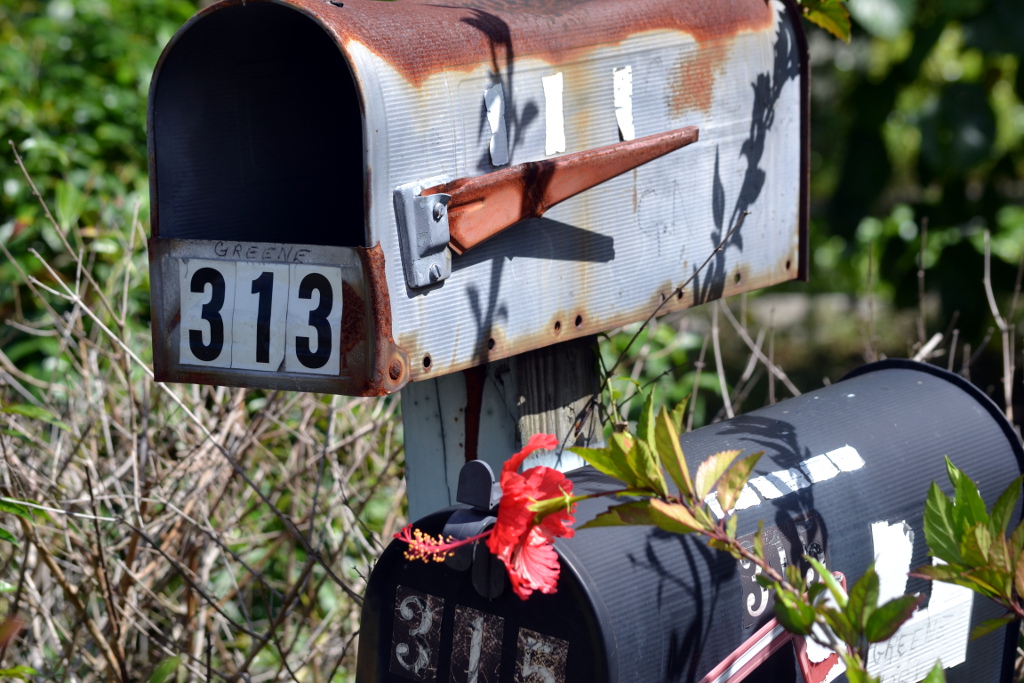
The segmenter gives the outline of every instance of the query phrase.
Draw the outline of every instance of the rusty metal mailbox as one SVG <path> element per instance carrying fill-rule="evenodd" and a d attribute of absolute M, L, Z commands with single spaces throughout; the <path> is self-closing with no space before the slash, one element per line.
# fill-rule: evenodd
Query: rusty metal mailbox
<path fill-rule="evenodd" d="M 431 5 L 412 0 L 223 0 L 203 10 L 179 31 L 165 50 L 152 81 L 149 109 L 152 211 L 151 257 L 155 368 L 162 380 L 373 395 L 395 391 L 408 382 L 450 372 L 646 318 L 659 304 L 663 313 L 802 276 L 806 254 L 807 100 L 806 51 L 798 11 L 778 0 L 508 0 L 465 0 Z"/>
<path fill-rule="evenodd" d="M 917 683 L 940 658 L 950 682 L 989 683 L 1011 680 L 1018 635 L 1017 623 L 972 641 L 971 628 L 1002 613 L 1001 608 L 967 588 L 906 577 L 908 571 L 931 562 L 923 529 L 923 510 L 928 487 L 934 480 L 949 494 L 944 453 L 976 480 L 989 506 L 1024 465 L 1020 438 L 990 399 L 963 378 L 935 367 L 906 361 L 886 361 L 861 368 L 834 385 L 682 435 L 680 442 L 693 470 L 702 458 L 723 448 L 765 452 L 736 504 L 741 537 L 752 545 L 759 521 L 767 560 L 779 571 L 809 555 L 855 582 L 874 561 L 883 602 L 909 591 L 927 593 L 927 603 L 889 640 L 871 647 L 867 666 L 873 674 L 893 683 Z M 406 560 L 404 543 L 395 540 L 380 557 L 368 581 L 362 612 L 356 680 L 360 683 L 469 683 L 726 682 L 739 680 L 753 662 L 764 661 L 784 629 L 766 624 L 773 615 L 772 594 L 757 583 L 753 564 L 738 563 L 692 535 L 679 536 L 649 526 L 585 528 L 555 542 L 561 568 L 557 591 L 520 600 L 507 585 L 503 566 L 480 573 L 481 562 L 496 562 L 481 542 L 470 567 L 453 557 L 440 564 Z M 425 533 L 470 537 L 495 518 L 477 516 L 480 525 L 464 535 L 459 528 L 481 503 L 460 495 L 462 504 L 437 511 L 415 523 Z M 745 680 L 772 683 L 801 680 L 790 647 L 777 652 Z M 569 472 L 575 495 L 621 489 L 620 483 L 588 467 Z M 608 508 L 611 499 L 597 498 L 578 502 L 577 523 L 585 522 Z M 825 665 L 813 680 L 834 680 L 842 668 L 835 660 L 810 656 Z M 723 515 L 713 492 L 707 503 L 715 516 Z"/>

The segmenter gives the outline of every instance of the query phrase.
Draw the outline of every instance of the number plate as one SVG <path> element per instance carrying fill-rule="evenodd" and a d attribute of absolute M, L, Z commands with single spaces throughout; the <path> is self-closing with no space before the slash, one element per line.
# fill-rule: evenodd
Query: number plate
<path fill-rule="evenodd" d="M 324 265 L 293 264 L 189 258 L 179 260 L 180 312 L 180 362 L 184 364 L 261 371 L 338 375 L 340 366 L 340 338 L 343 300 L 341 268 Z"/>
<path fill-rule="evenodd" d="M 149 242 L 153 330 L 154 368 L 157 380 L 286 390 L 313 391 L 362 396 L 380 395 L 396 391 L 408 380 L 408 358 L 391 337 L 391 315 L 383 253 L 379 245 L 371 248 L 152 238 Z"/>

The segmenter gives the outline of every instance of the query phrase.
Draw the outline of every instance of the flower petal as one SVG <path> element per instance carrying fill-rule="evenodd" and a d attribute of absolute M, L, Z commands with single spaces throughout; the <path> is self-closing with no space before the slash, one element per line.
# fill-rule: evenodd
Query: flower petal
<path fill-rule="evenodd" d="M 526 542 L 518 546 L 506 566 L 508 570 L 513 590 L 524 601 L 536 590 L 548 594 L 556 592 L 560 569 L 557 553 L 546 537 L 533 529 L 527 537 Z"/>
<path fill-rule="evenodd" d="M 556 436 L 551 434 L 533 434 L 523 448 L 509 459 L 503 466 L 502 483 L 502 487 L 504 492 L 504 481 L 505 473 L 510 472 L 517 472 L 526 457 L 536 450 L 541 449 L 551 450 L 557 447 L 559 442 Z"/>

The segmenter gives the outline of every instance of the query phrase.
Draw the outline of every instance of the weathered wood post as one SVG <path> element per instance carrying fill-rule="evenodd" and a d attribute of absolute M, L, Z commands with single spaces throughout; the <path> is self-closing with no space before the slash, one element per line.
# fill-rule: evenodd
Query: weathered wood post
<path fill-rule="evenodd" d="M 454 502 L 459 471 L 466 461 L 479 458 L 498 472 L 503 462 L 535 433 L 554 433 L 568 446 L 597 446 L 602 436 L 595 411 L 583 412 L 599 390 L 595 353 L 596 339 L 589 337 L 554 345 L 436 379 L 408 384 L 402 391 L 402 407 L 406 438 L 407 490 L 411 520 Z M 566 471 L 585 464 L 575 454 L 565 451 L 557 454 L 535 454 L 527 465 L 542 464 Z"/>

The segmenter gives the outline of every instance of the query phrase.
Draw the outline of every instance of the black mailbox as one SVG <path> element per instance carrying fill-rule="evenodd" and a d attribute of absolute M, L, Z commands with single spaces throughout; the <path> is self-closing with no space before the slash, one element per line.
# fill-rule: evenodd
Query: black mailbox
<path fill-rule="evenodd" d="M 1024 455 L 1020 439 L 993 403 L 960 376 L 909 361 L 889 361 L 862 367 L 835 385 L 683 435 L 681 442 L 692 466 L 711 453 L 730 448 L 766 452 L 738 504 L 741 532 L 752 536 L 763 519 L 765 547 L 773 564 L 780 567 L 808 553 L 854 581 L 875 560 L 884 598 L 910 591 L 926 592 L 930 599 L 892 639 L 872 650 L 869 667 L 886 681 L 919 681 L 941 655 L 949 681 L 977 683 L 1009 680 L 1016 646 L 1016 625 L 968 642 L 970 628 L 1001 613 L 997 606 L 963 588 L 906 578 L 906 571 L 930 562 L 921 523 L 926 491 L 933 480 L 948 490 L 943 455 L 947 455 L 976 481 L 989 505 L 1021 470 Z M 768 595 L 742 566 L 697 538 L 676 536 L 648 526 L 587 529 L 556 543 L 562 569 L 557 593 L 521 600 L 508 589 L 495 599 L 484 598 L 473 586 L 470 573 L 404 559 L 404 544 L 395 541 L 382 555 L 370 579 L 363 608 L 357 678 L 362 683 L 381 681 L 529 683 L 701 681 L 773 615 Z M 749 680 L 794 681 L 793 648 L 785 648 L 762 665 Z M 614 482 L 588 467 L 569 473 L 578 493 L 618 487 Z M 457 507 L 435 512 L 415 524 L 426 532 L 439 534 Z M 586 521 L 609 504 L 599 499 L 579 503 L 577 521 Z"/>

